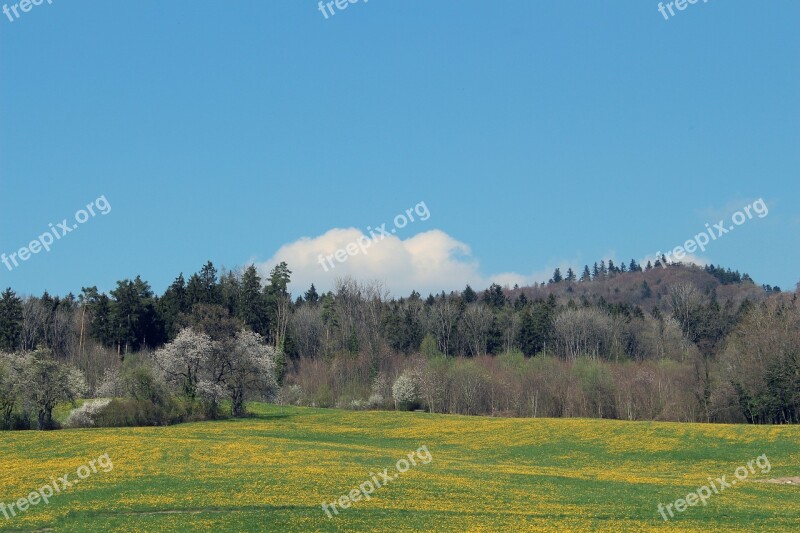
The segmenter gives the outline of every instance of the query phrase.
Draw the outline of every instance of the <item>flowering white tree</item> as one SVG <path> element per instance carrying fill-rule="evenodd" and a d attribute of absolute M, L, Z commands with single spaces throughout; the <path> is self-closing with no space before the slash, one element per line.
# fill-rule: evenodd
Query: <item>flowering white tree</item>
<path fill-rule="evenodd" d="M 392 394 L 395 401 L 395 407 L 397 408 L 397 403 L 408 403 L 415 402 L 418 398 L 418 390 L 417 381 L 414 375 L 409 372 L 405 372 L 397 378 L 392 387 Z"/>
<path fill-rule="evenodd" d="M 209 392 L 209 385 L 214 383 L 214 379 L 208 379 L 207 374 L 215 353 L 215 344 L 208 335 L 196 332 L 190 328 L 186 328 L 178 333 L 174 340 L 156 351 L 153 355 L 155 362 L 164 373 L 167 380 L 182 389 L 186 396 L 193 400 L 197 395 L 199 383 L 203 381 L 203 392 Z"/>
<path fill-rule="evenodd" d="M 57 404 L 63 402 L 73 402 L 89 390 L 83 373 L 76 369 L 53 359 L 49 350 L 38 350 L 30 354 L 25 355 L 22 364 L 21 388 L 25 402 L 37 413 L 39 429 L 49 429 L 53 427 L 52 411 Z"/>
<path fill-rule="evenodd" d="M 242 330 L 238 331 L 231 344 L 230 350 L 226 350 L 225 364 L 226 368 L 224 379 L 228 394 L 231 401 L 231 411 L 233 416 L 241 416 L 244 412 L 244 403 L 250 394 L 256 393 L 265 396 L 270 394 L 278 387 L 275 379 L 276 357 L 276 351 L 273 347 L 266 345 L 260 335 L 249 330 Z"/>
<path fill-rule="evenodd" d="M 188 328 L 181 331 L 174 340 L 154 353 L 154 359 L 168 381 L 181 388 L 190 399 L 200 398 L 206 403 L 209 413 L 215 413 L 220 401 L 227 396 L 231 401 L 231 411 L 234 416 L 244 415 L 244 404 L 250 395 L 257 393 L 266 396 L 278 387 L 275 380 L 276 352 L 274 348 L 265 344 L 261 336 L 246 329 L 238 331 L 233 338 L 215 342 L 207 335 Z"/>

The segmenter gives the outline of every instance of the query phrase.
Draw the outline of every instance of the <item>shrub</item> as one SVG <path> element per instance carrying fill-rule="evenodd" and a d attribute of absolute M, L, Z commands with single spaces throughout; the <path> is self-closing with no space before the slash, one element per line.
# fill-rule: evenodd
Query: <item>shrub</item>
<path fill-rule="evenodd" d="M 382 395 L 374 393 L 369 398 L 367 402 L 369 408 L 381 408 L 385 407 L 386 402 L 384 397 Z"/>
<path fill-rule="evenodd" d="M 315 392 L 312 398 L 312 406 L 325 408 L 334 406 L 335 402 L 334 393 L 330 386 L 323 382 Z"/>
<path fill-rule="evenodd" d="M 171 398 L 165 405 L 157 405 L 150 401 L 126 398 L 112 400 L 94 415 L 93 420 L 96 427 L 124 427 L 169 425 L 186 421 L 202 420 L 203 418 L 200 408 L 196 404 Z"/>
<path fill-rule="evenodd" d="M 109 399 L 101 399 L 97 400 L 87 400 L 82 406 L 71 411 L 64 425 L 65 427 L 74 428 L 81 428 L 96 427 L 95 419 L 97 418 L 99 412 L 108 405 L 112 401 Z"/>
<path fill-rule="evenodd" d="M 302 388 L 299 385 L 294 384 L 290 385 L 285 385 L 280 389 L 277 400 L 278 404 L 283 405 L 293 405 L 297 406 L 302 405 L 304 396 Z"/>

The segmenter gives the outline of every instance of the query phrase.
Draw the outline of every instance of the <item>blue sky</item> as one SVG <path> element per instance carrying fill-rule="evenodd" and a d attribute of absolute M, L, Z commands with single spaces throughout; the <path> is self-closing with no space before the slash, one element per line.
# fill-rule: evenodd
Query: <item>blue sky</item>
<path fill-rule="evenodd" d="M 72 2 L 57 0 L 34 7 L 12 22 L 0 15 L 0 252 L 13 253 L 102 195 L 113 206 L 10 271 L 0 263 L 0 285 L 25 293 L 77 293 L 84 284 L 112 289 L 116 280 L 141 275 L 160 293 L 179 272 L 193 273 L 207 260 L 231 268 L 254 261 L 266 269 L 277 260 L 288 259 L 299 286 L 315 280 L 326 289 L 339 274 L 383 279 L 394 293 L 458 288 L 464 285 L 544 279 L 555 266 L 582 265 L 601 258 L 638 259 L 674 247 L 760 197 L 769 207 L 769 216 L 752 219 L 709 245 L 699 258 L 748 272 L 758 281 L 792 289 L 800 279 L 800 212 L 798 174 L 800 167 L 800 3 L 787 0 L 761 3 L 738 0 L 699 2 L 665 21 L 653 1 L 595 2 L 408 2 L 377 0 L 353 4 L 326 20 L 313 1 Z M 423 201 L 431 213 L 325 273 L 315 257 L 333 251 Z"/>

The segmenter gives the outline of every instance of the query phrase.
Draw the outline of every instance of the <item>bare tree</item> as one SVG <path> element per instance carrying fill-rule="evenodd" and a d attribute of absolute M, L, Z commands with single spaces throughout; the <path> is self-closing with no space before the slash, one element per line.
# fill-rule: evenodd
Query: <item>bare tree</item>
<path fill-rule="evenodd" d="M 688 336 L 690 336 L 691 326 L 691 318 L 692 314 L 702 303 L 701 293 L 693 283 L 688 282 L 684 282 L 675 285 L 670 288 L 669 297 L 670 304 L 673 311 L 673 315 L 679 321 L 682 331 Z"/>
<path fill-rule="evenodd" d="M 289 322 L 289 330 L 301 356 L 306 357 L 315 358 L 321 355 L 324 347 L 325 325 L 322 316 L 322 311 L 321 306 L 315 306 L 303 305 L 296 310 L 291 316 Z"/>
<path fill-rule="evenodd" d="M 468 342 L 468 345 L 473 356 L 484 355 L 488 352 L 488 337 L 492 322 L 493 316 L 492 312 L 482 303 L 479 303 L 468 306 L 463 316 L 463 324 Z"/>
<path fill-rule="evenodd" d="M 612 321 L 610 315 L 592 308 L 580 308 L 578 309 L 566 309 L 556 316 L 554 320 L 554 332 L 561 352 L 569 358 L 574 359 L 581 355 L 590 355 L 595 358 L 606 353 L 610 343 L 612 331 Z"/>
<path fill-rule="evenodd" d="M 435 331 L 440 351 L 446 356 L 451 355 L 451 339 L 455 332 L 460 313 L 460 309 L 457 301 L 453 298 L 443 296 L 436 301 L 432 307 L 433 329 Z"/>

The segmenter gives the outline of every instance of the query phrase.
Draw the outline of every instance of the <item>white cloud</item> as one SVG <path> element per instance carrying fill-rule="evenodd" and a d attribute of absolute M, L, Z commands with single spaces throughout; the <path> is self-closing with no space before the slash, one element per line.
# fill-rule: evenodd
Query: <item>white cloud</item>
<path fill-rule="evenodd" d="M 423 294 L 462 289 L 468 284 L 479 291 L 494 282 L 512 287 L 516 282 L 521 286 L 548 279 L 552 273 L 539 272 L 526 275 L 510 272 L 488 275 L 481 274 L 479 263 L 472 253 L 468 245 L 439 230 L 423 232 L 403 240 L 392 234 L 367 243 L 369 236 L 355 228 L 335 228 L 317 237 L 305 237 L 282 246 L 269 260 L 256 264 L 264 276 L 278 262 L 285 261 L 292 272 L 292 291 L 296 296 L 305 291 L 313 282 L 319 291 L 333 290 L 336 278 L 351 276 L 361 281 L 381 280 L 396 297 L 407 295 L 414 289 Z M 324 258 L 350 246 L 352 251 L 358 242 L 364 243 L 364 252 L 360 249 L 341 263 L 332 258 L 333 268 Z M 567 265 L 562 266 L 563 273 Z"/>

